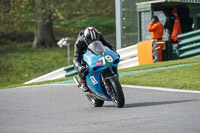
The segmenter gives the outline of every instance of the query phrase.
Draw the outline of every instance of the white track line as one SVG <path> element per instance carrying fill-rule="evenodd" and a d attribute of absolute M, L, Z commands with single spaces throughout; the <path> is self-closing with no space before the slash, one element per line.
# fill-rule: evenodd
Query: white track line
<path fill-rule="evenodd" d="M 123 83 L 122 87 L 126 87 L 140 89 L 155 90 L 164 91 L 173 92 L 177 92 L 192 93 L 196 93 L 200 94 L 200 91 L 190 90 L 175 89 L 171 88 L 157 87 L 142 86 L 130 85 L 124 85 Z"/>
<path fill-rule="evenodd" d="M 122 87 L 126 87 L 130 88 L 139 89 L 154 90 L 164 91 L 173 92 L 178 92 L 189 93 L 193 93 L 200 94 L 200 91 L 190 90 L 177 89 L 171 88 L 157 87 L 142 86 L 130 85 L 122 84 Z M 75 84 L 45 84 L 43 85 L 39 85 L 27 86 L 15 87 L 18 88 L 26 88 L 24 87 L 29 88 L 31 88 L 37 86 L 50 86 L 54 85 L 56 86 L 60 86 L 67 85 L 65 86 L 73 85 L 77 85 Z"/>

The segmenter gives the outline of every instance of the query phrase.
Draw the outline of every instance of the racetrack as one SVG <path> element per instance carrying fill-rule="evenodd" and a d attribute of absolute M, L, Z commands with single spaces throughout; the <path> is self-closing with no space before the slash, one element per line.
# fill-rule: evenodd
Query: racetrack
<path fill-rule="evenodd" d="M 200 124 L 200 93 L 180 92 L 173 92 L 156 90 L 144 89 L 128 86 L 123 86 L 126 104 L 123 108 L 117 108 L 110 102 L 105 102 L 104 107 L 95 108 L 89 103 L 83 92 L 74 85 L 43 85 L 39 86 L 19 87 L 18 88 L 6 89 L 0 90 L 0 133 L 66 133 L 70 132 L 81 133 L 87 133 L 85 132 L 94 133 L 110 132 L 119 133 L 164 133 L 199 133 L 200 129 L 199 122 Z"/>

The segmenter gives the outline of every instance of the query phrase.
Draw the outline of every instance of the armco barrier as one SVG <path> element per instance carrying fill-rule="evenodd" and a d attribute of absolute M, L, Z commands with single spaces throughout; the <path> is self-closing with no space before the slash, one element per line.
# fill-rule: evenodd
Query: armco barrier
<path fill-rule="evenodd" d="M 180 40 L 176 49 L 173 50 L 178 52 L 176 52 L 178 57 L 178 58 L 182 59 L 185 58 L 192 57 L 200 55 L 200 30 L 194 30 L 196 31 L 189 32 L 178 36 L 178 37 Z"/>
<path fill-rule="evenodd" d="M 75 70 L 74 65 L 70 65 L 64 68 L 64 69 L 66 72 L 65 78 L 66 77 L 72 76 L 77 74 L 79 73 Z"/>
<path fill-rule="evenodd" d="M 120 56 L 120 59 L 121 61 L 124 60 L 135 57 L 137 57 L 138 52 L 137 51 L 137 45 L 133 45 L 131 46 L 130 46 L 117 50 L 117 52 Z"/>
<path fill-rule="evenodd" d="M 49 73 L 36 78 L 24 83 L 24 84 L 28 84 L 36 82 L 40 82 L 49 80 L 53 80 L 61 78 L 64 78 L 66 73 L 64 70 L 64 67 L 61 68 L 56 70 Z"/>
<path fill-rule="evenodd" d="M 134 45 L 130 46 L 117 50 L 117 52 L 120 56 L 120 62 L 118 66 L 118 69 L 127 68 L 137 66 L 139 65 L 138 58 L 138 54 L 137 45 Z"/>
<path fill-rule="evenodd" d="M 139 64 L 138 61 L 137 53 L 138 55 L 137 50 L 137 45 L 132 45 L 134 46 L 131 46 L 117 50 L 117 52 L 120 56 L 120 60 L 121 60 L 118 67 L 119 69 L 131 67 L 140 65 Z M 29 81 L 24 83 L 25 84 L 27 84 L 35 82 L 39 82 L 43 81 L 52 80 L 56 79 L 61 78 L 72 76 L 77 74 L 77 72 L 74 67 L 73 65 L 68 65 L 70 66 L 64 67 L 59 69 L 44 75 Z"/>

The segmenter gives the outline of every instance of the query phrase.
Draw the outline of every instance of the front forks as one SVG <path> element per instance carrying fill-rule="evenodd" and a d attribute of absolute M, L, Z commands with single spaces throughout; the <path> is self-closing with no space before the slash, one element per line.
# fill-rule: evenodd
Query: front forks
<path fill-rule="evenodd" d="M 110 85 L 109 80 L 110 79 L 116 77 L 118 76 L 114 73 L 114 72 L 111 66 L 110 68 L 106 69 L 103 71 L 102 71 L 101 75 L 101 79 L 103 87 L 105 88 L 108 95 L 112 96 L 113 95 L 113 91 Z"/>

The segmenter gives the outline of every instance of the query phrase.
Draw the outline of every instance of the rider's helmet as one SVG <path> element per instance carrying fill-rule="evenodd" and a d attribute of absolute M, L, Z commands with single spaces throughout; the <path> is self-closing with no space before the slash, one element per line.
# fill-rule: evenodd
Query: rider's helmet
<path fill-rule="evenodd" d="M 87 27 L 84 31 L 84 36 L 83 34 L 85 42 L 87 45 L 88 45 L 94 41 L 98 40 L 99 36 L 99 32 L 93 27 Z"/>

